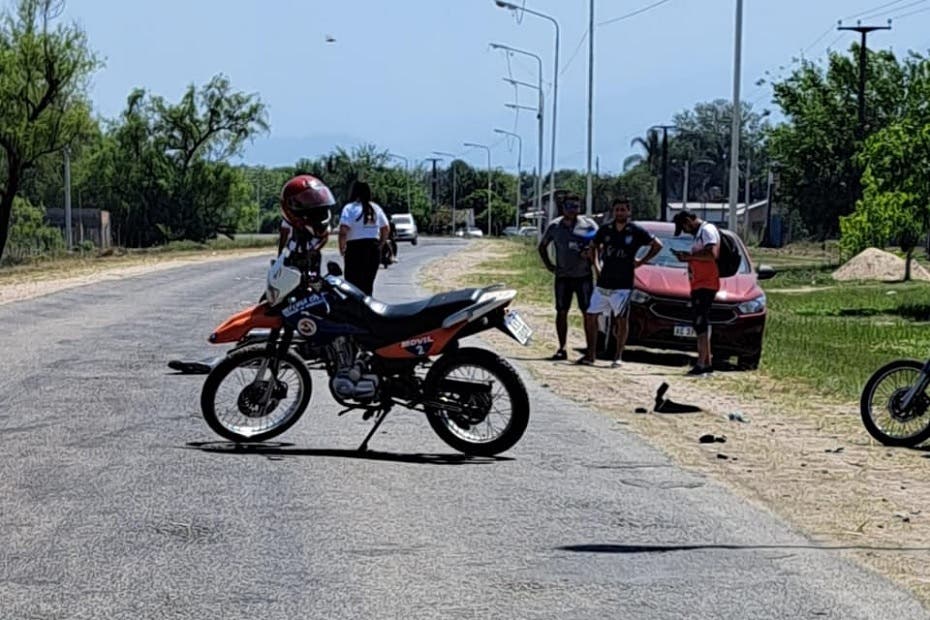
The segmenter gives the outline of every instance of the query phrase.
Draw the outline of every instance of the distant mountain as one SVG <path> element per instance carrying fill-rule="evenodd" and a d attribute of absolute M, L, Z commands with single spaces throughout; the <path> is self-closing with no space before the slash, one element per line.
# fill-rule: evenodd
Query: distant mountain
<path fill-rule="evenodd" d="M 329 153 L 337 147 L 342 147 L 349 150 L 354 146 L 367 143 L 365 139 L 347 134 L 338 134 L 318 133 L 303 138 L 270 136 L 257 138 L 253 143 L 247 144 L 242 157 L 233 159 L 231 163 L 243 163 L 257 165 L 263 165 L 271 167 L 292 165 L 301 158 L 315 158 Z"/>

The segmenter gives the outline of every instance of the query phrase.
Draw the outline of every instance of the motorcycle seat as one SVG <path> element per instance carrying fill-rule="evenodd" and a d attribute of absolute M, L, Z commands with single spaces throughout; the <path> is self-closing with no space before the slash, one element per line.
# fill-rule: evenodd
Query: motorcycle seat
<path fill-rule="evenodd" d="M 414 319 L 430 322 L 427 318 L 442 314 L 442 318 L 456 311 L 464 308 L 476 302 L 480 295 L 481 289 L 473 288 L 441 293 L 418 301 L 395 304 L 388 304 L 368 298 L 367 303 L 370 310 L 381 319 L 388 322 L 403 321 Z"/>

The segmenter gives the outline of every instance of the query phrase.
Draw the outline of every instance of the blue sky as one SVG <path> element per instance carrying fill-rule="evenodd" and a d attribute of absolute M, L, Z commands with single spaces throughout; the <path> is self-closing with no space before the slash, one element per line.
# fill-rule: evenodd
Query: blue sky
<path fill-rule="evenodd" d="M 550 23 L 526 14 L 521 23 L 490 0 L 165 0 L 154 1 L 68 0 L 67 15 L 86 29 L 92 46 L 105 60 L 106 66 L 94 76 L 91 93 L 98 114 L 112 118 L 120 112 L 131 89 L 138 86 L 175 100 L 189 83 L 202 84 L 218 72 L 228 75 L 237 89 L 259 93 L 269 110 L 271 133 L 248 146 L 245 161 L 273 165 L 293 163 L 299 156 L 316 156 L 335 146 L 369 142 L 418 161 L 435 150 L 450 151 L 481 167 L 486 163 L 485 151 L 463 148 L 465 140 L 493 145 L 492 165 L 514 169 L 517 147 L 493 132 L 495 126 L 522 134 L 524 170 L 536 162 L 536 122 L 533 112 L 521 112 L 519 118 L 503 104 L 515 101 L 514 89 L 502 77 L 536 82 L 535 61 L 522 57 L 508 60 L 503 53 L 488 49 L 492 40 L 538 53 L 543 59 L 546 88 L 551 89 L 554 31 Z M 672 115 L 701 101 L 731 97 L 735 0 L 671 0 L 632 18 L 596 27 L 595 40 L 594 152 L 603 171 L 616 171 L 631 152 L 630 141 L 653 124 L 669 122 Z M 776 75 L 807 47 L 807 57 L 822 58 L 828 45 L 845 48 L 859 35 L 835 31 L 836 21 L 887 4 L 891 0 L 745 0 L 742 85 L 743 98 L 765 107 L 770 90 L 753 85 L 768 70 Z M 586 149 L 587 42 L 571 60 L 587 28 L 588 0 L 527 0 L 527 6 L 558 18 L 562 31 L 556 166 L 584 169 Z M 895 21 L 893 30 L 870 34 L 869 47 L 928 52 L 930 37 L 930 0 L 901 0 L 875 12 L 877 24 L 889 17 L 923 10 Z M 600 23 L 652 4 L 657 0 L 596 0 L 595 21 Z M 547 114 L 544 167 L 548 170 L 551 106 Z M 520 88 L 519 103 L 535 105 L 535 92 Z"/>

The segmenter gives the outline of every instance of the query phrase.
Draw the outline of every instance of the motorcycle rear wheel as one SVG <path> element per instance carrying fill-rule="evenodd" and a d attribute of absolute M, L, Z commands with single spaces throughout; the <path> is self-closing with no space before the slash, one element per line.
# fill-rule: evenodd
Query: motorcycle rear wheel
<path fill-rule="evenodd" d="M 863 424 L 870 435 L 886 446 L 909 447 L 918 445 L 930 438 L 930 400 L 926 393 L 917 394 L 908 411 L 902 411 L 898 404 L 912 385 L 918 381 L 924 364 L 915 360 L 896 360 L 879 369 L 869 378 L 863 390 L 860 401 L 860 411 Z"/>
<path fill-rule="evenodd" d="M 279 369 L 272 388 L 270 373 L 266 368 L 261 378 L 257 373 L 268 356 L 266 348 L 253 347 L 232 352 L 210 372 L 201 391 L 201 407 L 204 418 L 210 428 L 220 436 L 238 443 L 260 442 L 279 435 L 289 429 L 301 416 L 309 404 L 312 391 L 312 379 L 304 361 L 289 351 L 279 362 Z M 270 402 L 265 401 L 266 391 L 270 386 L 272 390 Z M 218 398 L 222 401 L 235 401 L 230 407 L 228 402 L 218 403 Z"/>
<path fill-rule="evenodd" d="M 506 360 L 487 350 L 475 348 L 463 348 L 445 354 L 429 369 L 424 384 L 424 393 L 427 404 L 427 418 L 435 433 L 451 447 L 467 455 L 482 456 L 493 456 L 512 448 L 525 432 L 529 419 L 529 398 L 521 378 Z M 444 401 L 450 404 L 448 409 L 441 406 Z M 505 405 L 508 412 L 500 410 Z M 500 426 L 495 426 L 495 422 L 501 422 Z"/>

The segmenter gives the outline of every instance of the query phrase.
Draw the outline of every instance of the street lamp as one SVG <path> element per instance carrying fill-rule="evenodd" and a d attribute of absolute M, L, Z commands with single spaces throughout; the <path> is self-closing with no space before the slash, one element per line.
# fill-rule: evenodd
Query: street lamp
<path fill-rule="evenodd" d="M 519 10 L 550 21 L 555 26 L 555 51 L 553 75 L 552 132 L 550 162 L 550 185 L 549 216 L 551 221 L 554 210 L 554 194 L 555 190 L 554 179 L 554 174 L 556 158 L 556 131 L 558 88 L 559 64 L 560 34 L 560 28 L 558 23 L 552 16 L 502 0 L 494 0 L 497 6 L 515 11 Z M 542 168 L 539 173 L 542 174 Z"/>
<path fill-rule="evenodd" d="M 491 236 L 492 232 L 491 226 L 492 222 L 491 209 L 491 195 L 492 191 L 491 182 L 491 154 L 490 147 L 486 145 L 466 142 L 464 146 L 469 147 L 482 148 L 486 150 L 487 154 L 488 169 L 487 173 L 488 179 L 487 213 L 488 225 L 488 235 Z"/>
<path fill-rule="evenodd" d="M 398 159 L 403 160 L 405 167 L 406 189 L 407 198 L 406 199 L 406 205 L 407 211 L 409 214 L 411 210 L 410 205 L 410 183 L 409 166 L 409 162 L 407 158 L 403 156 L 391 153 L 388 153 L 388 156 L 394 158 Z"/>
<path fill-rule="evenodd" d="M 520 194 L 520 188 L 521 178 L 520 178 L 522 162 L 522 139 L 520 135 L 516 133 L 500 129 L 494 129 L 495 133 L 502 134 L 514 137 L 518 140 L 517 178 L 516 180 L 515 195 L 516 202 L 515 225 L 519 230 L 519 228 Z"/>
<path fill-rule="evenodd" d="M 434 155 L 442 156 L 450 158 L 450 167 L 452 171 L 452 199 L 451 222 L 451 233 L 454 237 L 455 229 L 456 194 L 456 171 L 454 166 L 454 162 L 457 156 L 452 153 L 440 151 L 433 151 Z"/>
<path fill-rule="evenodd" d="M 542 178 L 543 172 L 542 164 L 543 124 L 544 96 L 542 74 L 542 59 L 536 54 L 504 45 L 494 43 L 490 44 L 493 49 L 502 49 L 510 52 L 522 54 L 534 58 L 538 64 L 538 89 L 539 93 L 537 111 L 539 139 L 539 156 L 538 178 Z M 554 216 L 554 187 L 553 183 L 554 176 L 550 176 L 550 196 L 547 221 L 551 221 Z M 539 205 L 536 211 L 541 211 L 542 205 L 542 187 L 541 181 L 537 183 L 537 195 L 539 198 Z M 512 107 L 515 109 L 524 109 L 516 104 L 508 104 L 508 107 Z"/>

